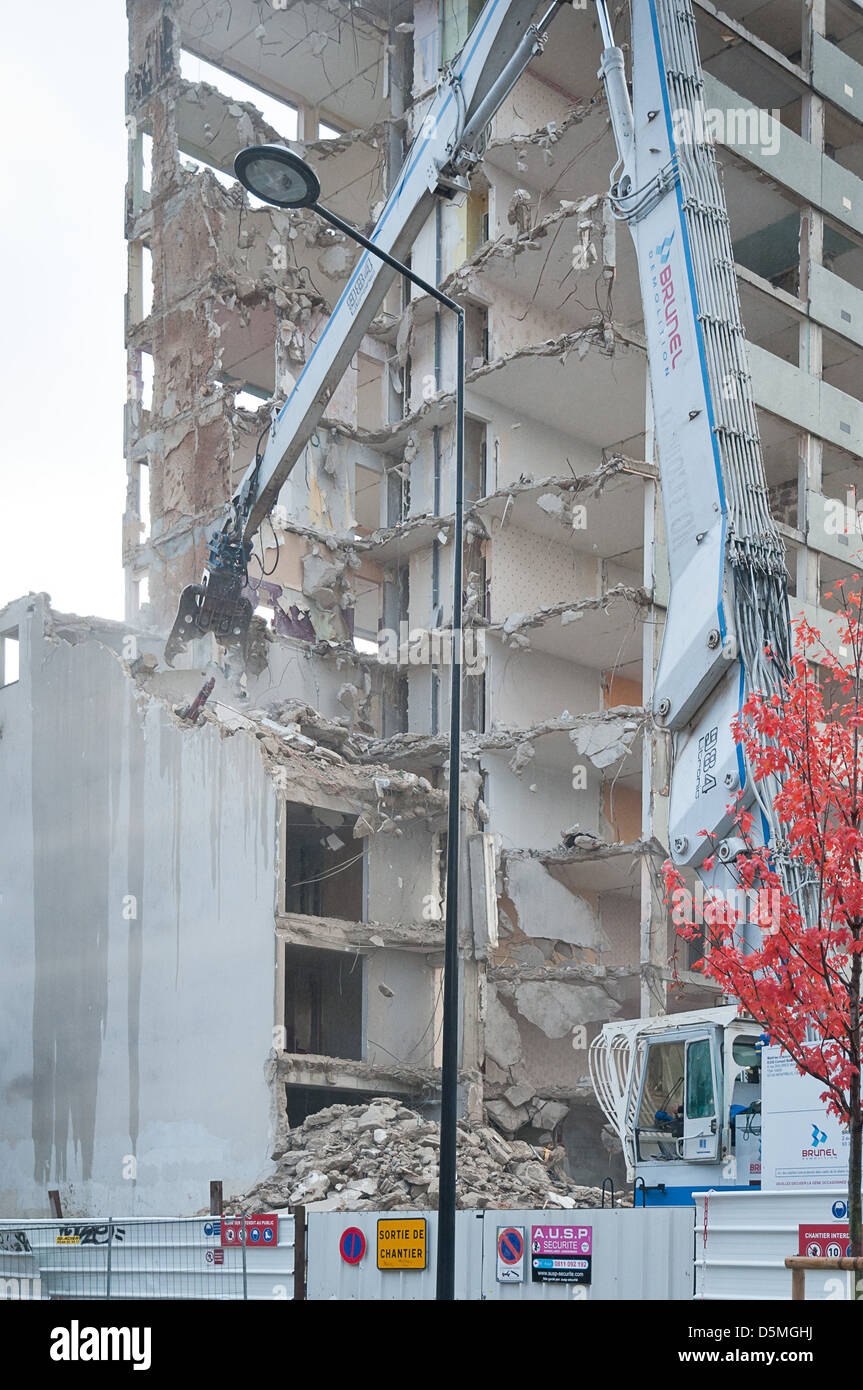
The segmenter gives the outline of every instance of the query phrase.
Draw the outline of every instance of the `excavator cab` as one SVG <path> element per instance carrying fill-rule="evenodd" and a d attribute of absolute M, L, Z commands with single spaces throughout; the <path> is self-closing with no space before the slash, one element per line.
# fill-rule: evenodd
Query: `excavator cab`
<path fill-rule="evenodd" d="M 681 1160 L 686 1163 L 716 1163 L 720 1158 L 722 1122 L 722 1061 L 720 1032 L 716 1026 L 707 1025 L 697 1031 L 688 1029 L 648 1038 L 635 1129 L 636 1157 L 641 1164 Z"/>

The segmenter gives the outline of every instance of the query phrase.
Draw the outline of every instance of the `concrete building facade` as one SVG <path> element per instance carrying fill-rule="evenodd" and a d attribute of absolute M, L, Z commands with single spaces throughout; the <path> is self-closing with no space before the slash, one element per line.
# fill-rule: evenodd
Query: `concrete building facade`
<path fill-rule="evenodd" d="M 44 595 L 16 601 L 0 619 L 21 674 L 0 689 L 1 751 L 19 814 L 5 848 L 15 1043 L 6 1059 L 11 1100 L 0 1196 L 5 1211 L 41 1211 L 49 1184 L 83 1210 L 194 1209 L 212 1176 L 237 1193 L 265 1174 L 282 1127 L 333 1101 L 389 1093 L 434 1107 L 439 1080 L 453 531 L 454 325 L 423 294 L 394 285 L 260 534 L 249 576 L 257 616 L 246 670 L 207 638 L 166 668 L 162 653 L 181 587 L 201 576 L 207 535 L 302 368 L 356 262 L 356 247 L 311 214 L 255 206 L 230 174 L 235 153 L 250 142 L 286 141 L 317 169 L 325 205 L 367 232 L 428 106 L 440 68 L 458 52 L 481 7 L 456 0 L 369 0 L 368 4 L 130 0 L 126 464 L 126 625 L 55 615 Z M 411 266 L 466 306 L 468 339 L 464 722 L 461 1072 L 463 1112 L 534 1143 L 563 1142 L 573 1176 L 595 1182 L 617 1167 L 586 1079 L 586 1050 L 602 1021 L 718 1003 L 670 924 L 661 889 L 670 747 L 649 713 L 668 587 L 637 272 L 628 232 L 611 218 L 606 191 L 616 156 L 597 68 L 601 44 L 592 7 L 565 5 L 548 42 L 496 117 L 469 197 L 439 205 L 412 247 Z M 787 543 L 794 606 L 828 634 L 833 582 L 855 568 L 863 427 L 863 10 L 856 0 L 735 0 L 724 9 L 696 0 L 709 130 L 721 160 L 771 500 Z M 215 686 L 195 722 L 187 709 L 210 677 Z"/>

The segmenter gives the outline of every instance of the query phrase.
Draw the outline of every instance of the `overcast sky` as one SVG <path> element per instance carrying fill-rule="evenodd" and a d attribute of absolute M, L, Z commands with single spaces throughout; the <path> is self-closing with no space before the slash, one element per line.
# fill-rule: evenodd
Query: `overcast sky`
<path fill-rule="evenodd" d="M 121 521 L 125 490 L 122 432 L 125 373 L 123 342 L 123 298 L 125 286 L 124 199 L 125 170 L 124 77 L 127 61 L 125 12 L 122 0 L 87 0 L 86 6 L 63 0 L 44 0 L 36 7 L 7 7 L 0 63 L 3 143 L 0 183 L 0 266 L 3 312 L 0 321 L 0 384 L 2 412 L 0 491 L 0 605 L 31 590 L 47 590 L 59 610 L 122 617 Z"/>

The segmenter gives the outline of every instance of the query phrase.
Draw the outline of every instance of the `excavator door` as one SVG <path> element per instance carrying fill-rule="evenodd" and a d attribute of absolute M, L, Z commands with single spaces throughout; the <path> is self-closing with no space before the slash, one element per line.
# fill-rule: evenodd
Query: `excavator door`
<path fill-rule="evenodd" d="M 722 1092 L 721 1079 L 721 1061 L 715 1027 L 711 1028 L 705 1035 L 689 1039 L 686 1044 L 683 1131 L 679 1146 L 682 1157 L 689 1162 L 698 1161 L 717 1162 L 722 1138 L 721 1105 Z"/>

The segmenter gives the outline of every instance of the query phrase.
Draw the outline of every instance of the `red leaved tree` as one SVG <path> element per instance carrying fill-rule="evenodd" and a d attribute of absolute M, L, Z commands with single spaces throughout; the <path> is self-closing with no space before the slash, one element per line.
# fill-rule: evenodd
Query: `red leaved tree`
<path fill-rule="evenodd" d="M 817 1078 L 824 1086 L 822 1098 L 849 1133 L 849 1215 L 851 1255 L 863 1255 L 861 1231 L 861 1162 L 863 1158 L 863 1109 L 861 1105 L 861 971 L 863 960 L 863 610 L 860 595 L 839 583 L 834 588 L 840 604 L 838 657 L 806 621 L 795 621 L 795 649 L 790 672 L 773 694 L 757 692 L 748 697 L 733 730 L 758 789 L 771 798 L 786 843 L 777 847 L 789 868 L 781 878 L 767 851 L 751 844 L 752 815 L 740 810 L 736 820 L 748 850 L 734 863 L 734 876 L 752 906 L 745 916 L 761 928 L 761 945 L 746 951 L 739 908 L 732 898 L 718 895 L 707 904 L 702 925 L 685 912 L 677 930 L 690 940 L 703 938 L 705 954 L 698 967 L 734 999 L 796 1063 L 799 1072 Z M 692 903 L 679 870 L 669 862 L 664 867 L 668 901 Z"/>

